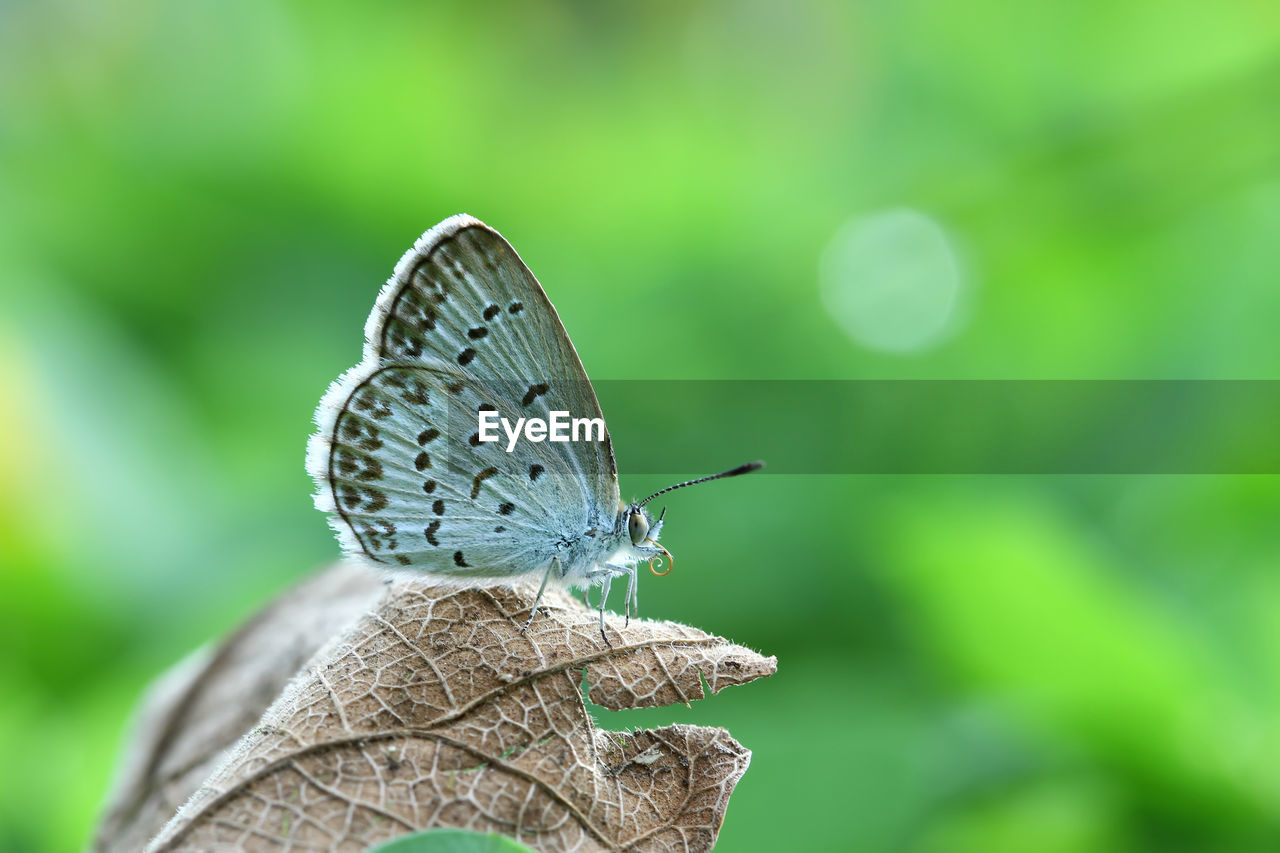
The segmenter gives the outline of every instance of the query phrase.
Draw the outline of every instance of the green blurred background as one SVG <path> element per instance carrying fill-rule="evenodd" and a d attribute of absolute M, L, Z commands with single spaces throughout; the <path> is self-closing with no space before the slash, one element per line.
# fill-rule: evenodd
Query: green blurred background
<path fill-rule="evenodd" d="M 1272 0 L 1075 3 L 761 2 L 378 4 L 57 0 L 0 5 L 0 293 L 0 849 L 77 849 L 88 837 L 138 692 L 186 651 L 224 634 L 272 595 L 337 555 L 301 465 L 311 412 L 328 381 L 359 359 L 361 326 L 382 281 L 418 233 L 450 213 L 467 210 L 505 232 L 544 282 L 593 378 L 790 378 L 1280 378 L 1280 8 Z M 772 473 L 674 495 L 665 541 L 681 558 L 675 575 L 643 581 L 644 614 L 692 622 L 780 656 L 777 677 L 683 708 L 605 716 L 610 726 L 685 721 L 726 725 L 756 755 L 729 808 L 721 849 L 974 851 L 1241 850 L 1280 848 L 1280 484 L 1274 476 L 792 476 Z M 641 494 L 669 478 L 633 475 L 619 443 L 624 495 Z M 770 431 L 772 412 L 742 428 Z"/>

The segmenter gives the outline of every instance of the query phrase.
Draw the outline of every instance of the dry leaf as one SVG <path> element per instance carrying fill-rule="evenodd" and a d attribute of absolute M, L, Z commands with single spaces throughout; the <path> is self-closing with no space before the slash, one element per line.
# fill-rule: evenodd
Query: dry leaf
<path fill-rule="evenodd" d="M 679 725 L 631 734 L 595 730 L 579 690 L 585 672 L 592 702 L 611 709 L 664 705 L 703 697 L 703 679 L 711 692 L 773 673 L 777 661 L 679 624 L 609 618 L 611 648 L 602 643 L 594 613 L 566 594 L 548 594 L 527 636 L 518 630 L 532 598 L 530 590 L 433 588 L 420 581 L 398 581 L 376 607 L 317 653 L 151 845 L 153 850 L 280 849 L 356 850 L 420 828 L 450 826 L 507 834 L 538 850 L 705 850 L 712 847 L 733 787 L 746 769 L 751 754 L 721 729 Z"/>
<path fill-rule="evenodd" d="M 289 681 L 333 636 L 379 603 L 387 588 L 381 576 L 348 562 L 316 574 L 272 602 L 215 649 L 200 649 L 163 676 L 150 687 L 137 716 L 132 736 L 91 849 L 97 853 L 141 850 L 220 764 L 226 751 L 257 722 Z"/>

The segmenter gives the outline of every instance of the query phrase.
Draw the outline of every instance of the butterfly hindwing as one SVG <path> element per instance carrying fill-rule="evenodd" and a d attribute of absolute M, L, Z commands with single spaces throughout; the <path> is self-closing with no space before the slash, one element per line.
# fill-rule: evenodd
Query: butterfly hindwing
<path fill-rule="evenodd" d="M 357 381 L 332 420 L 327 479 L 334 521 L 350 531 L 349 545 L 379 563 L 457 576 L 501 577 L 535 570 L 550 560 L 556 535 L 553 520 L 584 530 L 591 521 L 575 472 L 554 455 L 545 456 L 532 476 L 519 455 L 508 453 L 500 443 L 478 441 L 476 411 L 486 407 L 509 419 L 516 407 L 445 365 L 385 365 Z"/>

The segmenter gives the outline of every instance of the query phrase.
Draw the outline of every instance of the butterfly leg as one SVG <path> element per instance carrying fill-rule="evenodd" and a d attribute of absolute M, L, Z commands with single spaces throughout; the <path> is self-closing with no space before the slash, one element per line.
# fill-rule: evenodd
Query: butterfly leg
<path fill-rule="evenodd" d="M 613 577 L 613 573 L 606 573 L 603 578 L 602 585 L 602 590 L 599 607 L 599 623 L 601 635 L 606 645 L 612 648 L 612 644 L 608 639 L 605 633 L 605 628 L 604 611 Z"/>
<path fill-rule="evenodd" d="M 630 601 L 634 595 L 635 575 L 634 569 L 626 566 L 611 564 L 603 564 L 592 577 L 601 579 L 602 591 L 600 602 L 598 609 L 602 636 L 605 640 L 606 644 L 612 647 L 604 633 L 605 624 L 604 619 L 604 611 L 611 585 L 613 579 L 628 576 L 629 580 L 627 592 L 626 619 L 624 626 L 629 625 L 630 609 Z"/>
<path fill-rule="evenodd" d="M 629 625 L 629 619 L 633 612 L 638 617 L 638 597 L 637 566 L 631 566 L 628 570 L 628 582 L 626 612 L 626 625 Z"/>
<path fill-rule="evenodd" d="M 521 634 L 527 632 L 536 614 L 538 605 L 544 592 L 552 572 L 559 566 L 559 557 L 553 557 L 543 578 L 533 604 L 529 618 L 521 630 Z"/>

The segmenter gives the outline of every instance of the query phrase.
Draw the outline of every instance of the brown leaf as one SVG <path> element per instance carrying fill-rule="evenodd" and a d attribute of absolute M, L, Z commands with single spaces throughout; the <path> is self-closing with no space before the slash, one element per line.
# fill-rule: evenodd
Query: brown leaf
<path fill-rule="evenodd" d="M 548 592 L 528 636 L 518 631 L 531 603 L 531 590 L 433 588 L 418 580 L 392 584 L 379 605 L 318 652 L 152 843 L 153 851 L 241 848 L 355 850 L 424 827 L 451 826 L 506 833 L 539 850 L 703 851 L 712 848 L 731 792 L 751 755 L 722 729 L 679 725 L 631 734 L 595 730 L 579 689 L 585 673 L 592 701 L 609 708 L 656 706 L 702 698 L 704 679 L 711 692 L 773 673 L 777 661 L 684 625 L 608 617 L 611 648 L 601 641 L 595 614 L 565 594 Z"/>
<path fill-rule="evenodd" d="M 227 749 L 255 724 L 293 676 L 333 636 L 380 602 L 387 586 L 377 574 L 354 564 L 338 564 L 284 593 L 247 622 L 216 649 L 201 648 L 153 683 L 139 710 L 132 736 L 91 849 L 100 853 L 141 850 L 221 762 Z"/>

